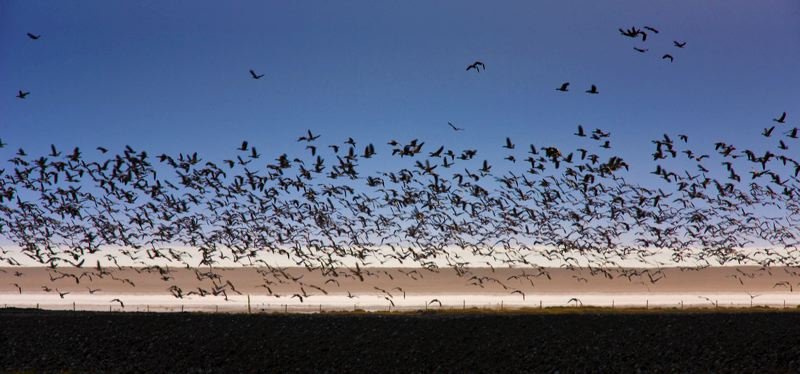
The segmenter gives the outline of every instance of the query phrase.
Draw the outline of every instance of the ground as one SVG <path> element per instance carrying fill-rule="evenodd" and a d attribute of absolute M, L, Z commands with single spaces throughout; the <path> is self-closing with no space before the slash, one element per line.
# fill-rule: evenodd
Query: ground
<path fill-rule="evenodd" d="M 266 315 L 253 314 L 52 312 L 35 310 L 0 309 L 0 371 L 195 372 L 360 372 L 494 372 L 611 371 L 616 372 L 649 371 L 702 371 L 797 372 L 800 368 L 800 313 L 793 311 L 604 311 L 600 310 L 490 313 L 470 312 L 379 314 Z"/>

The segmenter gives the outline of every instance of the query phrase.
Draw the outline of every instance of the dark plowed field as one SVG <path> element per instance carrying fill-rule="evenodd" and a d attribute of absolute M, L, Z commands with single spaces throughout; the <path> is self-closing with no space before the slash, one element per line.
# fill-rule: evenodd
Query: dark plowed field
<path fill-rule="evenodd" d="M 0 311 L 0 371 L 191 372 L 446 372 L 601 371 L 606 372 L 671 371 L 800 372 L 800 312 L 708 312 L 520 314 L 288 315 L 245 315 L 52 312 L 8 309 Z"/>

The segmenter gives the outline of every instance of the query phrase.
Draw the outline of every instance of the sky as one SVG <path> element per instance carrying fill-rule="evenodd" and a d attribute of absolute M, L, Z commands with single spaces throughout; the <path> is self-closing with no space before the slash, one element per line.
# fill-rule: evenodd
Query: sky
<path fill-rule="evenodd" d="M 106 146 L 118 151 L 126 144 L 155 153 L 198 151 L 208 158 L 220 160 L 235 154 L 235 147 L 246 138 L 268 156 L 304 151 L 295 140 L 308 129 L 323 135 L 319 142 L 341 143 L 350 135 L 361 143 L 417 138 L 454 147 L 473 147 L 499 160 L 506 135 L 519 144 L 577 146 L 576 125 L 610 131 L 615 153 L 630 157 L 645 157 L 654 150 L 650 141 L 667 132 L 688 134 L 691 142 L 709 150 L 717 139 L 739 144 L 758 143 L 760 130 L 771 125 L 771 119 L 786 111 L 790 126 L 800 126 L 800 2 L 793 0 L 657 1 L 409 1 L 401 2 L 345 1 L 29 1 L 0 1 L 0 138 L 13 150 L 21 146 L 33 154 L 46 154 L 52 142 L 61 148 Z M 618 28 L 653 26 L 661 32 L 644 43 L 620 35 Z M 476 59 L 486 63 L 486 71 L 464 71 Z M 568 93 L 554 90 L 564 81 L 572 82 Z M 583 93 L 592 84 L 599 86 L 599 96 Z M 19 89 L 32 92 L 24 101 L 15 97 Z M 250 78 L 249 68 L 265 75 L 260 81 Z M 447 121 L 467 130 L 457 133 L 448 128 Z M 688 43 L 682 50 L 672 46 L 673 39 Z M 660 58 L 664 52 L 675 56 L 672 64 Z M 646 54 L 635 53 L 633 46 L 650 48 Z M 26 32 L 42 35 L 38 41 L 27 38 Z"/>

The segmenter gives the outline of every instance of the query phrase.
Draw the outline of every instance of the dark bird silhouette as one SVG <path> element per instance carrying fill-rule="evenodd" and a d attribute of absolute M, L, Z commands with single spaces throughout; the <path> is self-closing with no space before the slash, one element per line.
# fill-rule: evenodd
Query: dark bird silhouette
<path fill-rule="evenodd" d="M 638 52 L 643 53 L 644 53 L 648 51 L 648 49 L 641 48 L 635 47 L 632 48 Z"/>
<path fill-rule="evenodd" d="M 581 300 L 573 297 L 574 298 L 569 299 L 567 303 L 568 304 L 574 302 L 575 302 L 576 306 L 578 305 L 583 306 L 583 304 Z"/>
<path fill-rule="evenodd" d="M 321 136 L 319 135 L 313 135 L 311 131 L 309 130 L 307 130 L 307 134 L 298 138 L 297 142 L 303 141 L 310 142 L 315 140 L 319 138 Z"/>
<path fill-rule="evenodd" d="M 22 289 L 20 285 L 16 283 L 12 283 L 12 285 L 16 287 L 18 290 L 19 294 L 23 293 L 22 292 Z"/>
<path fill-rule="evenodd" d="M 671 62 L 675 61 L 674 60 L 673 56 L 672 56 L 669 54 L 664 54 L 662 57 L 662 59 L 667 59 Z"/>
<path fill-rule="evenodd" d="M 25 92 L 21 90 L 18 90 L 18 94 L 15 96 L 20 99 L 24 99 L 31 93 L 29 92 Z"/>
<path fill-rule="evenodd" d="M 71 292 L 61 292 L 60 290 L 56 289 L 56 292 L 60 295 L 58 296 L 62 299 L 64 299 L 64 296 L 68 295 Z"/>
<path fill-rule="evenodd" d="M 659 32 L 658 30 L 652 27 L 648 26 L 644 26 L 644 29 L 651 31 L 656 34 L 660 33 Z"/>
<path fill-rule="evenodd" d="M 479 61 L 476 61 L 470 65 L 469 64 L 465 71 L 469 71 L 470 69 L 474 69 L 478 72 L 482 71 L 481 70 L 481 69 L 485 70 L 485 64 Z"/>
<path fill-rule="evenodd" d="M 248 143 L 247 141 L 243 141 L 240 147 L 237 148 L 237 150 L 242 151 L 247 151 L 248 149 Z"/>
<path fill-rule="evenodd" d="M 450 122 L 448 122 L 448 125 L 455 131 L 463 131 L 464 129 L 465 128 L 461 128 L 457 127 Z"/>
<path fill-rule="evenodd" d="M 429 301 L 428 305 L 430 305 L 436 303 L 440 306 L 438 307 L 442 307 L 442 304 L 440 300 L 436 299 L 431 299 L 433 300 Z"/>
<path fill-rule="evenodd" d="M 264 75 L 265 74 L 258 75 L 254 70 L 250 69 L 249 71 L 252 78 L 255 79 L 261 79 Z"/>
<path fill-rule="evenodd" d="M 591 94 L 598 94 L 599 92 L 596 86 L 597 85 L 592 84 L 590 89 L 584 92 Z"/>
<path fill-rule="evenodd" d="M 38 40 L 41 36 L 42 35 L 36 35 L 32 33 L 28 32 L 27 35 L 30 39 L 34 40 Z"/>
<path fill-rule="evenodd" d="M 116 299 L 113 299 L 109 302 L 116 302 L 120 304 L 120 307 L 124 308 L 124 304 L 123 301 L 118 298 L 114 298 Z"/>
<path fill-rule="evenodd" d="M 510 293 L 512 294 L 518 294 L 522 296 L 523 300 L 524 301 L 526 297 L 525 293 L 519 290 L 515 290 Z"/>
<path fill-rule="evenodd" d="M 773 121 L 781 124 L 785 123 L 785 120 L 787 116 L 787 114 L 788 113 L 784 112 L 778 118 L 774 118 Z"/>
<path fill-rule="evenodd" d="M 578 125 L 578 129 L 576 133 L 573 134 L 580 137 L 586 137 L 586 134 L 582 126 L 580 125 Z"/>
<path fill-rule="evenodd" d="M 100 289 L 93 289 L 89 287 L 87 287 L 89 293 L 92 294 L 96 293 L 97 292 L 102 290 Z"/>
<path fill-rule="evenodd" d="M 508 149 L 514 149 L 515 147 L 515 143 L 514 145 L 509 137 L 506 137 L 505 143 L 506 144 L 502 147 Z"/>
<path fill-rule="evenodd" d="M 686 44 L 686 42 L 683 42 L 681 43 L 677 41 L 673 41 L 674 46 L 678 47 L 679 48 L 684 48 Z"/>
<path fill-rule="evenodd" d="M 557 91 L 566 92 L 568 91 L 568 88 L 570 84 L 570 82 L 563 82 L 560 87 L 556 88 Z"/>

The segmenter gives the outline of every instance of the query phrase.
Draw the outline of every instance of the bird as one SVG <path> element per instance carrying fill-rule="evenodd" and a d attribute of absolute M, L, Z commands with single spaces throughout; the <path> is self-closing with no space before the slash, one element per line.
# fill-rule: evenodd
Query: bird
<path fill-rule="evenodd" d="M 632 48 L 638 52 L 643 53 L 644 53 L 648 51 L 648 49 L 641 48 L 635 47 Z"/>
<path fill-rule="evenodd" d="M 774 118 L 773 121 L 784 125 L 787 114 L 788 113 L 784 112 L 777 118 Z"/>
<path fill-rule="evenodd" d="M 56 292 L 60 295 L 58 296 L 62 299 L 64 299 L 64 296 L 68 295 L 71 292 L 61 292 L 60 290 L 56 289 Z"/>
<path fill-rule="evenodd" d="M 570 84 L 570 82 L 563 82 L 560 87 L 556 88 L 557 91 L 566 92 L 568 91 L 568 87 Z"/>
<path fill-rule="evenodd" d="M 467 66 L 466 71 L 469 71 L 470 69 L 474 69 L 478 72 L 482 71 L 481 70 L 481 69 L 485 70 L 485 64 L 480 61 L 475 61 L 475 62 Z"/>
<path fill-rule="evenodd" d="M 583 304 L 580 299 L 576 298 L 572 297 L 574 298 L 569 299 L 567 303 L 568 304 L 574 302 L 575 302 L 576 306 L 580 304 L 582 306 Z"/>
<path fill-rule="evenodd" d="M 515 143 L 514 145 L 509 137 L 506 137 L 504 146 L 502 147 L 508 149 L 514 149 L 515 147 Z"/>
<path fill-rule="evenodd" d="M 515 290 L 510 293 L 512 294 L 520 294 L 522 296 L 523 300 L 524 301 L 526 297 L 525 293 L 519 290 Z"/>
<path fill-rule="evenodd" d="M 591 94 L 598 94 L 599 92 L 596 86 L 597 85 L 592 84 L 590 89 L 584 92 Z"/>
<path fill-rule="evenodd" d="M 113 299 L 109 302 L 116 302 L 120 304 L 120 307 L 124 308 L 124 304 L 123 301 L 118 298 L 114 298 L 116 299 Z"/>
<path fill-rule="evenodd" d="M 586 137 L 586 134 L 582 126 L 580 125 L 578 125 L 578 129 L 576 133 L 573 134 L 580 137 Z"/>
<path fill-rule="evenodd" d="M 432 305 L 432 304 L 436 303 L 440 306 L 438 307 L 442 307 L 442 304 L 440 300 L 436 299 L 433 299 L 428 302 L 428 305 Z"/>
<path fill-rule="evenodd" d="M 662 57 L 662 59 L 667 59 L 671 62 L 675 61 L 674 60 L 673 56 L 672 56 L 669 54 L 664 54 Z"/>
<path fill-rule="evenodd" d="M 457 127 L 450 122 L 448 122 L 448 125 L 455 131 L 463 131 L 464 129 L 465 128 L 461 128 Z"/>
<path fill-rule="evenodd" d="M 684 48 L 686 44 L 686 42 L 683 42 L 681 43 L 677 41 L 673 41 L 674 46 L 678 47 L 679 48 Z"/>
<path fill-rule="evenodd" d="M 652 27 L 648 26 L 644 26 L 643 28 L 647 30 L 651 31 L 656 34 L 660 33 L 659 32 L 658 30 Z"/>
<path fill-rule="evenodd" d="M 95 148 L 97 149 L 97 150 L 103 154 L 107 153 L 108 151 L 108 149 L 104 147 L 100 146 L 99 146 Z"/>
<path fill-rule="evenodd" d="M 313 135 L 310 129 L 308 131 L 307 129 L 307 134 L 303 136 L 300 136 L 297 140 L 298 142 L 302 141 L 311 142 L 319 138 L 321 136 L 319 135 Z M 355 144 L 352 145 L 355 146 Z"/>
<path fill-rule="evenodd" d="M 255 79 L 261 79 L 264 75 L 265 74 L 258 75 L 254 70 L 250 69 L 249 72 L 252 78 Z"/>
<path fill-rule="evenodd" d="M 32 33 L 28 32 L 27 35 L 30 39 L 34 40 L 38 40 L 41 36 L 42 35 L 36 35 Z"/>
<path fill-rule="evenodd" d="M 11 285 L 15 286 L 18 290 L 19 294 L 23 293 L 22 292 L 22 289 L 20 285 L 16 283 L 12 283 Z"/>
<path fill-rule="evenodd" d="M 248 149 L 248 143 L 247 141 L 243 141 L 241 144 L 241 146 L 237 148 L 237 150 L 242 151 L 247 151 Z"/>
<path fill-rule="evenodd" d="M 18 94 L 15 96 L 20 99 L 24 99 L 31 93 L 29 92 L 25 92 L 21 90 L 18 90 Z"/>
<path fill-rule="evenodd" d="M 88 291 L 90 294 L 94 294 L 96 292 L 101 291 L 101 289 L 92 289 L 89 287 L 87 287 Z"/>

